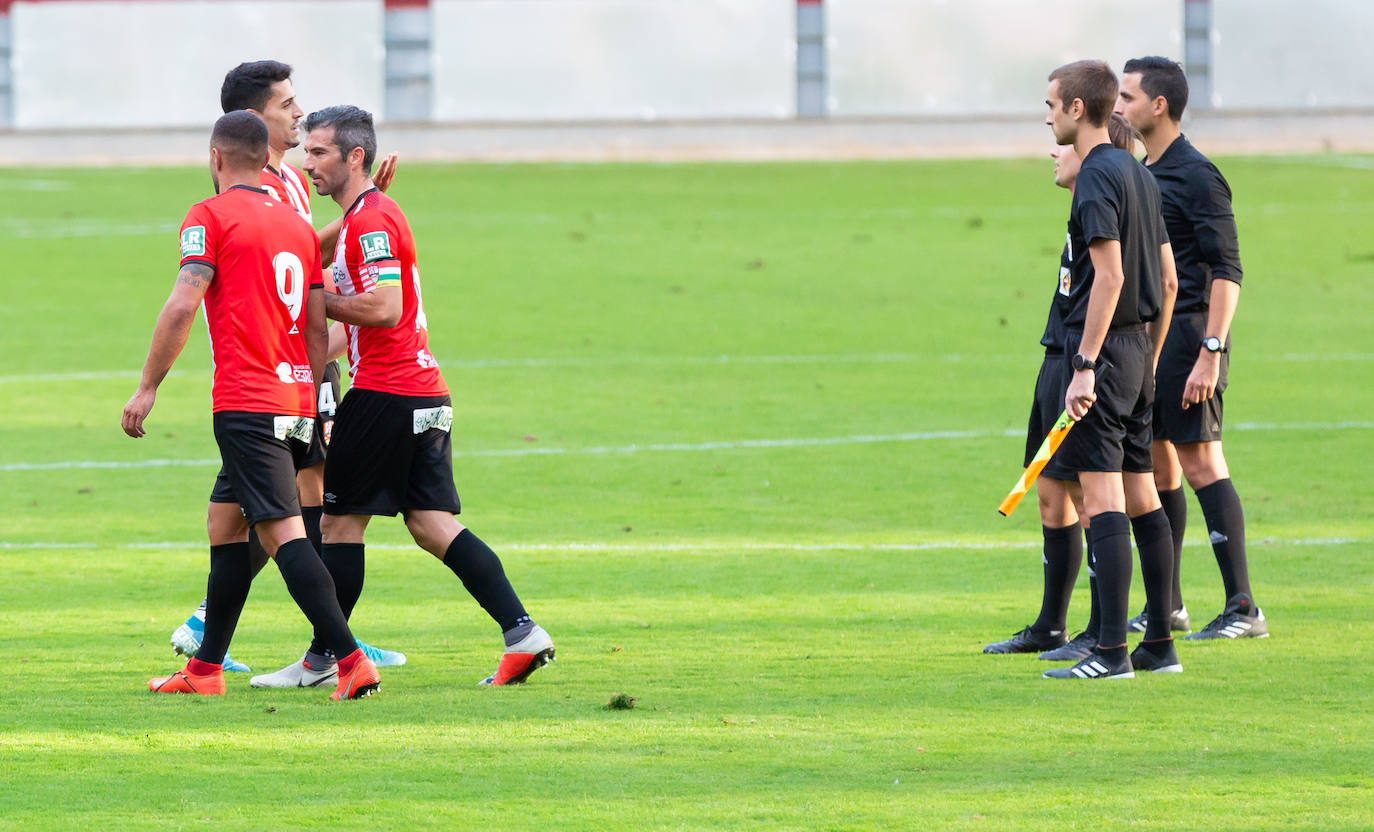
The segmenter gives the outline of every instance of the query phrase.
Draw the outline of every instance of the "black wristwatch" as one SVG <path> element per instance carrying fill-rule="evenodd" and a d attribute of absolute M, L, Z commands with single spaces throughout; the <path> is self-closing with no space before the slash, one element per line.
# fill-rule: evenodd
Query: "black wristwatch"
<path fill-rule="evenodd" d="M 1089 359 L 1081 353 L 1076 353 L 1071 360 L 1072 367 L 1075 372 L 1095 369 L 1095 362 Z"/>
<path fill-rule="evenodd" d="M 1202 346 L 1205 350 L 1211 353 L 1220 353 L 1224 352 L 1223 343 L 1219 337 L 1212 335 L 1203 339 Z"/>

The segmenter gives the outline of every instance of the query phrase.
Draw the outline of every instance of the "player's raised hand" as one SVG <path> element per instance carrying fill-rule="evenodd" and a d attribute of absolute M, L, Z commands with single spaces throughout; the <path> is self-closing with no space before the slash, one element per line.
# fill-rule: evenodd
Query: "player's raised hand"
<path fill-rule="evenodd" d="M 156 394 L 156 389 L 148 390 L 141 388 L 130 398 L 124 409 L 122 417 L 122 428 L 127 435 L 134 438 L 142 438 L 146 433 L 143 426 L 144 421 L 154 405 Z"/>
<path fill-rule="evenodd" d="M 1198 358 L 1185 384 L 1182 402 L 1182 408 L 1186 411 L 1192 404 L 1199 404 L 1211 398 L 1215 393 L 1220 371 L 1220 357 L 1214 353 L 1209 353 Z"/>
<path fill-rule="evenodd" d="M 395 178 L 398 154 L 393 152 L 386 155 L 379 164 L 376 173 L 372 178 L 375 186 L 383 192 L 387 190 Z"/>

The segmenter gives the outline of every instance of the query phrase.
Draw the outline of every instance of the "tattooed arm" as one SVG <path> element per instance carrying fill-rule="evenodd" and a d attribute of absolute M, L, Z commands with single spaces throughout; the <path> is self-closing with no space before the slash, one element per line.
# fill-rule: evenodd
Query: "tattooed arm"
<path fill-rule="evenodd" d="M 182 266 L 172 291 L 158 317 L 138 388 L 124 408 L 121 426 L 127 435 L 136 438 L 146 435 L 143 424 L 155 401 L 157 389 L 184 347 L 197 310 L 214 276 L 214 269 L 202 263 L 190 262 Z"/>

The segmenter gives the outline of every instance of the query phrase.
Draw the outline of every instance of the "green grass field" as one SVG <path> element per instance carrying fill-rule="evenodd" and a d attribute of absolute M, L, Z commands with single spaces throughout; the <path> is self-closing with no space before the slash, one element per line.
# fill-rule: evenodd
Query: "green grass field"
<path fill-rule="evenodd" d="M 1374 175 L 1367 158 L 1220 159 L 1235 191 L 1246 274 L 1227 401 L 1229 461 L 1248 514 L 1252 580 L 1275 637 L 1262 641 L 1181 645 L 1184 675 L 1113 683 L 1051 683 L 1034 657 L 983 657 L 980 648 L 1033 620 L 1040 593 L 1039 531 L 1033 497 L 1009 520 L 994 510 L 1017 474 L 1045 310 L 1055 281 L 1069 197 L 1052 186 L 1049 161 L 653 166 L 403 166 L 394 189 L 416 232 L 433 346 L 453 390 L 455 466 L 466 522 L 495 547 L 532 614 L 556 637 L 560 660 L 519 689 L 478 689 L 500 653 L 499 634 L 449 571 L 408 544 L 399 520 L 373 523 L 367 588 L 353 618 L 360 639 L 408 652 L 409 665 L 383 672 L 382 694 L 360 703 L 329 703 L 324 691 L 255 692 L 236 674 L 224 698 L 154 697 L 144 682 L 178 667 L 166 639 L 202 596 L 207 563 L 202 522 L 217 452 L 210 431 L 208 349 L 200 322 L 137 443 L 118 430 L 159 308 L 175 278 L 179 219 L 210 188 L 205 170 L 0 170 L 0 233 L 9 251 L 0 340 L 0 828 L 465 829 L 1374 829 L 1374 726 L 1370 706 L 1374 521 L 1374 355 L 1368 340 L 1374 295 Z M 261 673 L 300 655 L 308 629 L 271 567 L 257 580 L 232 650 Z M 1220 611 L 1222 588 L 1194 499 L 1182 585 L 1196 627 Z M 1081 576 L 1070 625 L 1086 620 L 1086 575 Z M 618 691 L 638 697 L 634 710 L 602 709 Z M 320 223 L 338 210 L 317 198 Z"/>

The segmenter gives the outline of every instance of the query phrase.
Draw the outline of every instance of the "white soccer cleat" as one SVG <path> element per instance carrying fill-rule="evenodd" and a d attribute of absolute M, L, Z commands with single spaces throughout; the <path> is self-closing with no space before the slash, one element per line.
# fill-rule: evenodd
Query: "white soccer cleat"
<path fill-rule="evenodd" d="M 550 637 L 542 627 L 535 625 L 531 631 L 519 642 L 507 648 L 499 664 L 497 671 L 480 682 L 479 685 L 499 686 L 521 684 L 537 669 L 554 660 L 555 656 L 554 645 Z"/>
<path fill-rule="evenodd" d="M 304 656 L 301 659 L 273 673 L 255 676 L 250 679 L 250 686 L 256 688 L 290 688 L 327 686 L 334 683 L 338 675 L 337 662 L 332 662 L 325 668 L 319 670 L 309 667 Z"/>

